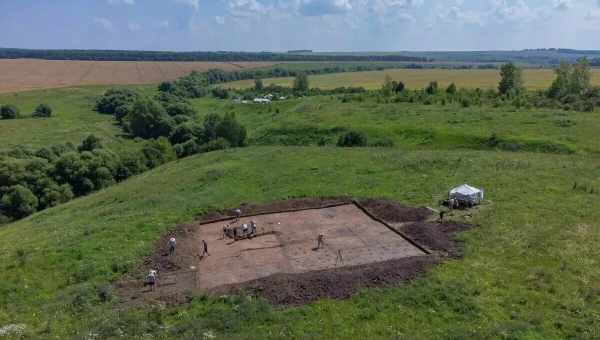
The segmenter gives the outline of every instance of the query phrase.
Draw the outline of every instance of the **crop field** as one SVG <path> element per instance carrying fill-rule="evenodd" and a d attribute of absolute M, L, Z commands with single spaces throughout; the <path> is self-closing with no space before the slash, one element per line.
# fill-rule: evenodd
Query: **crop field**
<path fill-rule="evenodd" d="M 336 96 L 317 96 L 274 102 L 270 105 L 244 104 L 207 97 L 190 101 L 200 114 L 232 112 L 248 130 L 249 146 L 206 153 L 174 161 L 102 190 L 0 227 L 0 325 L 22 325 L 23 338 L 125 338 L 190 339 L 207 338 L 264 339 L 298 338 L 357 339 L 596 339 L 600 337 L 600 247 L 600 176 L 599 112 L 499 107 L 384 102 L 372 97 L 346 103 Z M 486 189 L 486 204 L 479 209 L 448 213 L 447 218 L 473 227 L 457 235 L 464 257 L 444 261 L 401 284 L 357 289 L 343 299 L 320 299 L 292 307 L 274 306 L 259 293 L 251 296 L 178 292 L 179 305 L 160 300 L 144 305 L 144 291 L 136 309 L 122 303 L 117 283 L 146 266 L 176 228 L 199 225 L 199 216 L 250 204 L 265 205 L 294 198 L 348 197 L 385 199 L 415 207 L 437 207 L 450 188 L 465 183 Z M 210 288 L 215 282 L 237 282 L 239 273 L 265 263 L 303 272 L 302 266 L 314 267 L 319 255 L 328 258 L 316 269 L 331 270 L 336 250 L 402 261 L 402 255 L 371 244 L 399 243 L 412 254 L 420 254 L 389 231 L 348 205 L 296 214 L 262 214 L 256 219 L 269 235 L 237 244 L 234 253 L 219 239 L 222 224 L 208 224 L 181 244 L 194 250 L 203 239 L 209 240 L 211 254 L 204 260 L 188 259 L 199 271 L 191 276 L 199 286 Z M 0 103 L 11 103 L 27 114 L 40 102 L 49 102 L 57 114 L 47 119 L 0 120 L 0 146 L 26 145 L 35 147 L 67 141 L 77 142 L 92 132 L 117 149 L 135 141 L 124 137 L 112 118 L 92 111 L 94 101 L 107 87 L 93 86 L 0 95 Z M 351 130 L 363 131 L 371 141 L 386 138 L 395 144 L 388 147 L 336 148 L 338 135 Z M 318 254 L 309 249 L 319 228 L 333 235 L 330 248 Z M 227 262 L 242 252 L 260 252 L 243 264 Z M 508 150 L 487 143 L 491 137 L 510 143 Z M 323 283 L 320 277 L 303 287 L 300 295 Z M 371 257 L 343 258 L 357 264 L 370 263 Z M 300 230 L 282 236 L 286 223 Z M 156 87 L 142 86 L 137 88 L 151 95 Z M 271 287 L 288 287 L 275 279 Z M 310 255 L 298 257 L 300 250 Z"/>
<path fill-rule="evenodd" d="M 134 62 L 90 61 L 62 61 L 27 59 L 1 59 L 0 64 L 0 93 L 85 85 L 107 85 L 154 84 L 167 80 L 172 80 L 188 74 L 193 71 L 206 71 L 210 69 L 236 70 L 268 66 L 273 63 L 253 62 Z"/>
<path fill-rule="evenodd" d="M 500 78 L 498 70 L 461 70 L 439 69 L 391 69 L 387 70 L 331 74 L 309 76 L 310 86 L 325 89 L 331 89 L 339 87 L 361 86 L 367 89 L 380 89 L 387 74 L 394 80 L 401 81 L 410 89 L 420 89 L 428 85 L 430 81 L 438 81 L 440 86 L 445 87 L 454 82 L 458 87 L 467 88 L 479 88 L 483 89 L 496 88 Z M 524 84 L 528 89 L 535 90 L 547 89 L 550 85 L 555 76 L 554 71 L 549 69 L 524 69 L 523 74 Z M 291 86 L 294 78 L 270 78 L 263 80 L 264 85 L 274 84 L 284 86 Z M 254 86 L 254 80 L 244 80 L 225 84 L 222 87 L 237 88 L 248 88 Z M 592 72 L 592 83 L 600 86 L 600 70 L 595 68 Z"/>

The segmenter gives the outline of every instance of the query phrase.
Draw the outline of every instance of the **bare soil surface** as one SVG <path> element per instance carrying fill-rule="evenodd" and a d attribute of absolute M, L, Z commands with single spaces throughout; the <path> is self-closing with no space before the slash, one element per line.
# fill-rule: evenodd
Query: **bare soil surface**
<path fill-rule="evenodd" d="M 153 84 L 168 80 L 172 80 L 188 74 L 194 71 L 206 71 L 212 69 L 220 69 L 228 71 L 268 66 L 274 64 L 263 62 L 237 62 L 233 63 L 223 62 L 142 62 L 120 61 L 81 61 L 59 60 L 17 59 L 0 59 L 0 93 L 14 92 L 31 90 L 88 85 L 118 85 Z"/>
<path fill-rule="evenodd" d="M 258 223 L 258 237 L 236 241 L 223 236 L 223 227 L 229 223 L 234 215 L 233 209 L 205 214 L 192 224 L 181 225 L 158 241 L 155 253 L 136 271 L 117 284 L 117 292 L 126 305 L 142 305 L 154 303 L 178 304 L 188 301 L 189 297 L 196 293 L 225 294 L 245 293 L 260 295 L 276 305 L 292 305 L 308 303 L 321 298 L 346 298 L 363 288 L 398 285 L 418 276 L 447 257 L 461 256 L 461 244 L 454 241 L 454 234 L 466 229 L 469 225 L 450 222 L 442 223 L 430 222 L 432 212 L 425 208 L 412 208 L 387 200 L 366 200 L 354 201 L 348 198 L 301 198 L 260 205 L 248 204 L 241 205 L 242 217 L 237 223 L 249 223 L 252 219 Z M 152 268 L 159 268 L 159 286 L 154 292 L 142 286 L 143 276 Z M 168 255 L 168 239 L 173 236 L 177 238 L 177 250 L 174 256 Z M 210 256 L 202 256 L 201 240 L 207 240 Z M 316 238 L 319 233 L 324 235 L 324 245 L 316 251 Z M 422 248 L 429 250 L 430 254 L 423 253 Z M 363 209 L 371 215 L 364 214 Z"/>

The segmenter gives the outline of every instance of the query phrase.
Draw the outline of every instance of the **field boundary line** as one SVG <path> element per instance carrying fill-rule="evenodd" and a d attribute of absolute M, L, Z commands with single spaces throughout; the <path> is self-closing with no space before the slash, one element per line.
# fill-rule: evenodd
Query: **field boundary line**
<path fill-rule="evenodd" d="M 258 213 L 248 214 L 243 214 L 239 217 L 241 218 L 268 215 L 272 214 L 283 213 L 297 212 L 311 210 L 317 210 L 335 207 L 347 205 L 351 205 L 355 204 L 351 201 L 346 201 L 342 202 L 333 203 L 316 207 L 312 207 L 294 208 L 280 210 L 268 211 Z M 218 222 L 222 222 L 235 219 L 235 216 L 230 216 L 209 220 L 204 220 L 199 223 L 200 226 L 214 223 Z"/>
<path fill-rule="evenodd" d="M 400 231 L 394 228 L 383 220 L 377 217 L 371 213 L 356 200 L 353 200 L 353 204 L 369 217 L 375 221 L 382 224 L 390 230 L 404 239 L 412 245 L 422 251 L 427 255 L 431 255 L 433 253 Z"/>

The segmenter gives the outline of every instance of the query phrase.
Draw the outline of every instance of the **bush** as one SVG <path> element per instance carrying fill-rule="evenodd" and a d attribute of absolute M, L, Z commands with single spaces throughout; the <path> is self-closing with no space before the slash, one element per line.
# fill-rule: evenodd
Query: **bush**
<path fill-rule="evenodd" d="M 155 138 L 163 136 L 169 137 L 173 129 L 173 121 L 171 117 L 167 115 L 163 107 L 157 102 L 147 98 L 139 99 L 134 103 L 131 113 L 126 117 L 129 131 L 135 136 L 147 139 L 151 138 Z"/>
<path fill-rule="evenodd" d="M 34 117 L 42 118 L 46 118 L 51 117 L 52 113 L 52 109 L 49 105 L 45 104 L 41 104 L 36 107 L 36 108 L 33 114 L 31 115 Z"/>
<path fill-rule="evenodd" d="M 233 113 L 226 114 L 216 128 L 216 138 L 223 138 L 229 142 L 233 147 L 239 147 L 244 146 L 247 134 L 246 130 L 236 119 Z"/>
<path fill-rule="evenodd" d="M 342 147 L 362 147 L 367 146 L 367 136 L 360 132 L 353 131 L 349 131 L 338 138 L 337 146 Z"/>
<path fill-rule="evenodd" d="M 229 98 L 229 92 L 223 88 L 217 87 L 218 88 L 214 88 L 212 91 L 213 96 L 220 99 L 225 99 Z"/>
<path fill-rule="evenodd" d="M 83 151 L 92 151 L 96 149 L 99 149 L 103 147 L 99 138 L 92 134 L 87 137 L 83 140 L 81 144 L 78 148 L 78 151 L 82 152 Z"/>
<path fill-rule="evenodd" d="M 129 89 L 121 88 L 113 88 L 106 91 L 96 102 L 96 110 L 101 113 L 108 114 L 116 114 L 118 109 L 122 115 L 123 111 L 128 111 L 125 107 L 130 107 L 136 100 L 138 97 L 137 93 Z"/>
<path fill-rule="evenodd" d="M 166 112 L 170 117 L 181 116 L 194 117 L 196 116 L 196 112 L 192 106 L 184 102 L 179 102 L 177 103 L 173 103 L 166 106 Z"/>
<path fill-rule="evenodd" d="M 16 186 L 9 187 L 7 191 L 0 200 L 0 209 L 8 216 L 17 219 L 25 217 L 36 212 L 38 204 L 38 198 L 27 188 L 21 185 L 14 185 Z"/>
<path fill-rule="evenodd" d="M 425 88 L 425 92 L 430 95 L 434 95 L 437 94 L 439 86 L 437 81 L 433 81 L 429 83 L 429 85 Z"/>
<path fill-rule="evenodd" d="M 200 146 L 200 148 L 199 152 L 208 152 L 226 149 L 230 147 L 232 145 L 226 139 L 222 138 L 218 138 L 215 140 L 213 140 L 207 143 Z"/>
<path fill-rule="evenodd" d="M 455 84 L 453 83 L 452 83 L 447 87 L 446 92 L 447 94 L 452 95 L 456 93 L 457 92 L 457 88 Z"/>
<path fill-rule="evenodd" d="M 0 108 L 0 118 L 5 119 L 14 119 L 18 118 L 19 114 L 19 112 L 18 108 L 12 105 L 5 105 L 1 107 Z"/>
<path fill-rule="evenodd" d="M 189 141 L 194 139 L 193 128 L 190 124 L 181 124 L 175 128 L 172 134 L 170 135 L 169 140 L 173 145 L 185 143 Z"/>

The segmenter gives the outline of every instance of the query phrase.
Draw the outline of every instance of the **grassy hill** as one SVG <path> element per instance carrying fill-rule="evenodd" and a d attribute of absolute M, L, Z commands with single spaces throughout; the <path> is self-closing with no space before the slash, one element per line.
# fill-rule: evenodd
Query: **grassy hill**
<path fill-rule="evenodd" d="M 24 338 L 62 339 L 113 338 L 202 338 L 207 337 L 252 339 L 261 338 L 407 338 L 414 339 L 455 338 L 592 339 L 600 335 L 600 270 L 596 264 L 600 257 L 600 214 L 599 139 L 600 118 L 597 113 L 504 107 L 386 103 L 373 100 L 343 102 L 333 95 L 276 102 L 269 106 L 237 103 L 207 98 L 192 101 L 199 114 L 233 112 L 248 129 L 251 147 L 208 153 L 172 162 L 99 192 L 41 212 L 0 228 L 0 325 L 25 324 Z M 450 187 L 467 182 L 484 188 L 489 204 L 471 220 L 478 227 L 459 236 L 465 245 L 465 259 L 445 263 L 416 281 L 391 289 L 369 289 L 346 301 L 323 301 L 305 306 L 278 310 L 260 300 L 243 297 L 197 297 L 187 306 L 125 309 L 118 304 L 110 285 L 143 260 L 163 232 L 205 211 L 236 206 L 244 202 L 265 202 L 299 196 L 333 196 L 384 197 L 415 205 L 436 205 Z M 123 138 L 111 118 L 92 111 L 93 101 L 105 88 L 89 87 L 3 95 L 0 102 L 17 104 L 23 113 L 31 111 L 40 102 L 48 102 L 57 112 L 55 118 L 0 121 L 0 141 L 5 145 L 37 146 L 68 141 L 77 143 L 90 132 L 102 137 L 110 148 L 128 148 L 133 141 Z M 339 134 L 352 129 L 366 133 L 370 140 L 390 139 L 395 147 L 346 149 L 333 146 Z M 505 144 L 490 145 L 493 136 Z"/>
<path fill-rule="evenodd" d="M 558 155 L 472 151 L 407 151 L 396 149 L 345 149 L 325 147 L 253 147 L 201 155 L 171 163 L 109 189 L 29 217 L 0 229 L 0 267 L 4 275 L 0 283 L 0 324 L 25 323 L 33 336 L 63 338 L 77 334 L 99 333 L 105 335 L 132 337 L 141 332 L 173 337 L 211 332 L 219 336 L 242 338 L 318 337 L 337 338 L 409 337 L 426 339 L 442 337 L 484 338 L 504 333 L 507 337 L 574 338 L 592 337 L 600 328 L 596 315 L 600 301 L 599 286 L 600 271 L 593 264 L 598 257 L 600 206 L 595 194 L 571 189 L 574 182 L 599 187 L 598 160 L 576 155 Z M 199 297 L 191 305 L 178 308 L 113 311 L 115 301 L 98 294 L 150 251 L 153 241 L 169 228 L 209 209 L 232 207 L 244 202 L 266 202 L 293 196 L 351 195 L 366 197 L 386 197 L 417 205 L 434 204 L 450 186 L 467 181 L 485 188 L 491 205 L 473 220 L 479 227 L 461 236 L 466 245 L 466 259 L 443 264 L 422 279 L 397 289 L 369 290 L 345 302 L 323 301 L 312 305 L 277 311 L 259 301 Z"/>
<path fill-rule="evenodd" d="M 394 79 L 405 83 L 409 89 L 422 89 L 431 81 L 438 81 L 441 87 L 445 87 L 453 82 L 459 87 L 467 88 L 496 89 L 500 78 L 498 70 L 462 70 L 440 69 L 391 69 L 387 70 L 331 74 L 310 76 L 310 86 L 325 89 L 331 89 L 339 87 L 362 86 L 368 89 L 380 89 L 387 74 Z M 527 69 L 523 71 L 524 84 L 528 89 L 535 90 L 548 89 L 555 76 L 552 69 Z M 266 86 L 272 84 L 284 86 L 291 86 L 294 78 L 270 78 L 262 80 Z M 222 86 L 233 88 L 249 88 L 255 84 L 251 79 L 229 83 Z M 600 85 L 600 70 L 594 69 L 592 80 L 593 84 Z"/>

